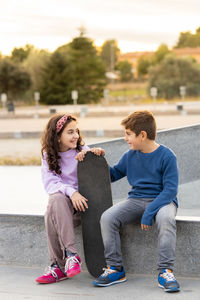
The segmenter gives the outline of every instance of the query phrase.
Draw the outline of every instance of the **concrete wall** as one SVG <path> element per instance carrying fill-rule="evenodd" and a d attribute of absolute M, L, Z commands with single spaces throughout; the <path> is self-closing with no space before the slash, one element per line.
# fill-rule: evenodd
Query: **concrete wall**
<path fill-rule="evenodd" d="M 0 215 L 0 264 L 13 264 L 31 266 L 43 266 L 48 265 L 48 254 L 43 217 L 39 216 Z M 160 132 L 158 134 L 157 141 L 170 147 L 176 153 L 178 160 L 180 172 L 180 182 L 182 186 L 187 185 L 187 198 L 199 198 L 195 195 L 198 188 L 196 183 L 199 181 L 200 171 L 200 125 Z M 122 240 L 122 248 L 124 260 L 124 264 L 128 273 L 150 273 L 155 272 L 156 268 L 157 252 L 157 241 L 156 228 L 153 227 L 150 232 L 143 232 L 138 225 L 131 224 L 125 227 L 121 232 Z M 175 272 L 179 275 L 195 276 L 199 275 L 200 265 L 200 218 L 179 218 L 177 222 L 177 244 Z M 106 150 L 106 157 L 109 164 L 115 164 L 128 147 L 122 138 L 111 142 L 97 144 Z M 114 202 L 118 202 L 121 198 L 126 198 L 129 187 L 125 180 L 113 184 L 113 192 Z M 75 229 L 77 245 L 80 255 L 84 258 L 83 251 L 81 229 L 80 227 Z M 195 184 L 196 190 L 193 190 L 193 183 Z M 184 197 L 184 187 L 182 193 Z"/>

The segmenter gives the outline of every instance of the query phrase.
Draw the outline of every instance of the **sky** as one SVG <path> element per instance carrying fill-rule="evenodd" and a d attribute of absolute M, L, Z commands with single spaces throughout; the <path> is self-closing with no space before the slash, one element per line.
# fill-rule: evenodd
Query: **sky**
<path fill-rule="evenodd" d="M 88 37 L 92 39 L 97 46 L 101 46 L 103 42 L 109 39 L 116 39 L 122 53 L 140 51 L 155 51 L 161 43 L 166 43 L 170 49 L 177 43 L 180 32 L 190 31 L 194 33 L 196 28 L 200 27 L 200 0 L 104 0 L 0 0 L 0 52 L 5 55 L 9 55 L 14 47 L 23 47 L 27 44 L 31 44 L 40 49 L 45 49 L 53 51 L 60 46 L 70 42 L 74 37 L 78 36 L 79 32 L 78 28 L 84 25 Z"/>

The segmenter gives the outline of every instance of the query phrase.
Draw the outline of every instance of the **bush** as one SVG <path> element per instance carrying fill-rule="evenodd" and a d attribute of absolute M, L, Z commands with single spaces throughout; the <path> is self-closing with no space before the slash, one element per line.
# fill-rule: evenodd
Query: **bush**
<path fill-rule="evenodd" d="M 163 97 L 167 99 L 171 99 L 175 97 L 180 97 L 180 86 L 186 86 L 186 91 L 188 96 L 196 96 L 200 95 L 200 65 L 190 59 L 177 58 L 173 56 L 167 56 L 160 64 L 150 68 L 149 70 L 148 91 L 153 86 L 157 87 L 158 91 L 158 97 Z"/>

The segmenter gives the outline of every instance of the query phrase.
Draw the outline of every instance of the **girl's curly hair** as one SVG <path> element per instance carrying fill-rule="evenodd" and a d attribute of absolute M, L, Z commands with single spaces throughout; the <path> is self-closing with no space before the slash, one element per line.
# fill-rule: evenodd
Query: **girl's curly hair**
<path fill-rule="evenodd" d="M 41 142 L 42 146 L 41 151 L 43 157 L 45 153 L 46 160 L 48 164 L 49 168 L 50 171 L 54 171 L 58 174 L 61 174 L 61 171 L 59 163 L 59 159 L 61 158 L 59 155 L 59 143 L 58 141 L 65 127 L 72 121 L 76 121 L 78 120 L 74 117 L 69 115 L 66 122 L 58 133 L 56 131 L 56 125 L 59 119 L 63 117 L 65 115 L 63 114 L 58 114 L 56 115 L 55 115 L 49 120 L 42 136 Z M 79 138 L 77 142 L 76 152 L 80 152 L 84 143 L 80 132 L 78 129 Z"/>

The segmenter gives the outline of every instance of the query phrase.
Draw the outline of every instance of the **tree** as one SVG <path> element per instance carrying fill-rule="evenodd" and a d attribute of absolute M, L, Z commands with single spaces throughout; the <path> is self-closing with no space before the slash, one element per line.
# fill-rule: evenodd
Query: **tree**
<path fill-rule="evenodd" d="M 71 43 L 60 47 L 53 53 L 43 71 L 41 93 L 41 101 L 48 104 L 61 104 L 72 103 L 71 94 L 72 90 L 78 90 L 78 103 L 87 103 L 96 102 L 103 96 L 103 89 L 106 83 L 105 74 L 105 68 L 103 63 L 97 53 L 96 49 L 93 45 L 93 42 L 89 39 L 80 34 L 80 36 L 73 39 Z"/>
<path fill-rule="evenodd" d="M 196 29 L 196 33 L 194 34 L 193 35 L 190 31 L 182 32 L 180 33 L 178 41 L 175 47 L 175 48 L 179 48 L 192 47 L 190 48 L 200 47 L 200 27 Z"/>
<path fill-rule="evenodd" d="M 26 43 L 25 47 L 16 48 L 16 46 L 13 50 L 11 54 L 11 60 L 13 60 L 15 62 L 19 62 L 19 63 L 24 61 L 28 56 L 31 50 L 34 49 L 34 46 L 27 44 Z"/>
<path fill-rule="evenodd" d="M 163 97 L 167 99 L 171 99 L 175 97 L 179 97 L 180 95 L 179 90 L 180 86 L 186 86 L 187 94 L 189 96 L 195 96 L 200 95 L 200 67 L 197 63 L 192 60 L 188 59 L 177 58 L 171 55 L 166 57 L 161 63 L 154 66 L 149 69 L 149 78 L 148 89 L 153 86 L 158 88 L 159 97 Z"/>
<path fill-rule="evenodd" d="M 47 104 L 65 104 L 70 103 L 71 99 L 70 92 L 71 94 L 72 70 L 71 65 L 68 59 L 65 54 L 59 51 L 55 51 L 51 56 L 43 69 L 41 76 L 42 81 L 41 86 L 41 102 Z"/>
<path fill-rule="evenodd" d="M 100 55 L 100 56 L 106 67 L 106 70 L 109 71 L 114 71 L 118 56 L 120 52 L 120 50 L 118 47 L 117 41 L 113 40 L 107 40 L 107 42 L 106 40 L 101 48 Z"/>
<path fill-rule="evenodd" d="M 103 95 L 103 90 L 105 86 L 106 82 L 105 73 L 105 68 L 103 62 L 97 54 L 97 49 L 93 46 L 93 42 L 88 38 L 80 35 L 79 37 L 73 39 L 69 46 L 70 46 L 69 54 L 70 58 L 70 62 L 72 67 L 72 85 L 73 89 L 78 90 L 79 95 L 78 102 L 81 103 L 86 103 L 97 102 Z"/>
<path fill-rule="evenodd" d="M 167 55 L 172 52 L 169 50 L 167 45 L 165 44 L 161 44 L 158 48 L 154 54 L 152 58 L 152 64 L 159 64 L 165 57 Z"/>
<path fill-rule="evenodd" d="M 139 77 L 143 77 L 147 75 L 148 75 L 149 68 L 154 65 L 161 63 L 161 62 L 165 57 L 167 55 L 171 53 L 171 52 L 166 44 L 161 44 L 153 55 L 145 55 L 141 56 L 138 60 L 137 67 L 137 72 Z"/>
<path fill-rule="evenodd" d="M 200 28 L 199 26 L 196 30 L 196 33 L 197 35 L 200 34 Z"/>
<path fill-rule="evenodd" d="M 13 62 L 8 58 L 7 58 L 0 60 L 0 93 L 5 93 L 8 95 L 8 99 L 15 100 L 20 96 L 21 96 L 29 89 L 31 85 L 31 81 L 30 76 L 22 67 L 17 64 Z"/>
<path fill-rule="evenodd" d="M 131 80 L 132 80 L 133 76 L 132 69 L 132 65 L 126 60 L 122 61 L 121 61 L 117 64 L 116 69 L 119 70 L 120 74 L 120 80 L 123 82 L 127 82 Z"/>
<path fill-rule="evenodd" d="M 142 77 L 147 75 L 148 74 L 148 70 L 152 63 L 152 58 L 148 56 L 144 55 L 142 56 L 138 59 L 137 66 L 137 71 L 138 77 Z"/>

